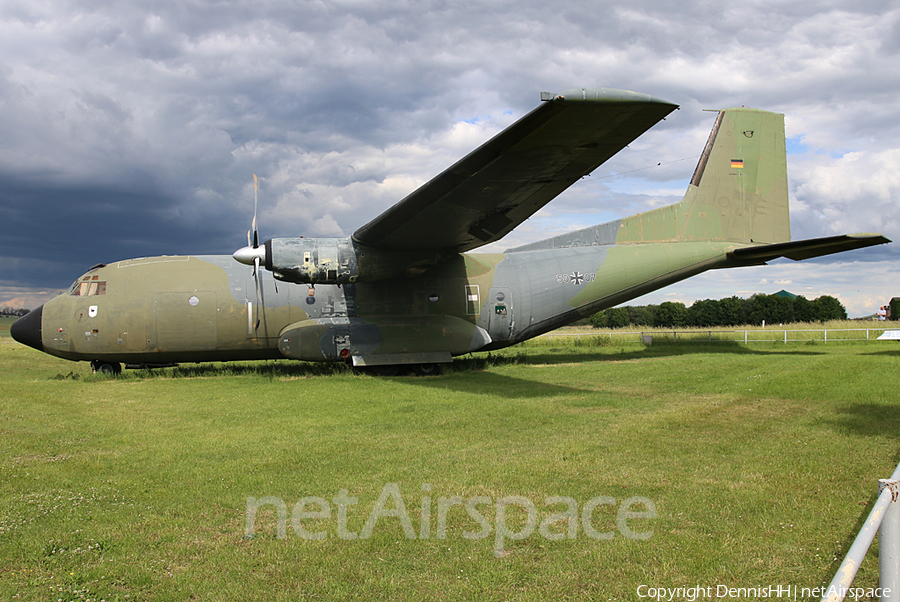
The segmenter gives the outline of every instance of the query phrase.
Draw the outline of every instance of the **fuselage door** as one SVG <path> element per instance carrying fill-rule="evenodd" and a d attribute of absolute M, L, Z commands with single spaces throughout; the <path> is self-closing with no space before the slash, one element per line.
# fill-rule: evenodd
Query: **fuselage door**
<path fill-rule="evenodd" d="M 158 293 L 156 300 L 157 347 L 162 351 L 203 350 L 215 349 L 217 345 L 217 296 L 215 292 L 198 292 Z"/>
<path fill-rule="evenodd" d="M 492 287 L 487 300 L 488 316 L 488 331 L 493 341 L 498 341 L 509 340 L 514 323 L 513 316 L 513 302 L 511 289 L 507 287 Z"/>

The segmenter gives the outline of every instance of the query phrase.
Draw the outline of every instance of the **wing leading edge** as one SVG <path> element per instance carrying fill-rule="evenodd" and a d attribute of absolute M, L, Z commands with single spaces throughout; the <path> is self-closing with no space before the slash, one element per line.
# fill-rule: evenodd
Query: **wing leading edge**
<path fill-rule="evenodd" d="M 594 170 L 675 109 L 677 105 L 645 94 L 601 88 L 571 89 L 552 96 L 535 109 L 354 233 L 353 237 L 358 243 L 384 249 L 464 252 L 500 239 L 571 185 Z"/>

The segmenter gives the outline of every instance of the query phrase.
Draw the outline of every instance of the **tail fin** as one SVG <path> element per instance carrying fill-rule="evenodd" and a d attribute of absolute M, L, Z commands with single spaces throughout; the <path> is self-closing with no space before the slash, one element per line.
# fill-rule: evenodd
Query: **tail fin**
<path fill-rule="evenodd" d="M 668 241 L 724 241 L 749 244 L 790 242 L 790 225 L 788 201 L 784 125 L 784 115 L 755 109 L 737 108 L 720 111 L 684 197 L 680 203 L 623 219 L 616 237 L 616 243 Z"/>

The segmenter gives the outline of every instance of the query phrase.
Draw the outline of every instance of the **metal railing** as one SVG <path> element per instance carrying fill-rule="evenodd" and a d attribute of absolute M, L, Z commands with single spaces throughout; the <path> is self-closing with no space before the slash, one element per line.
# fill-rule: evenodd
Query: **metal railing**
<path fill-rule="evenodd" d="M 863 341 L 875 340 L 878 335 L 884 332 L 886 328 L 863 328 L 858 329 L 790 329 L 698 330 L 683 331 L 667 330 L 616 332 L 550 333 L 543 335 L 549 341 L 556 337 L 575 337 L 579 342 L 583 338 L 606 337 L 611 342 L 614 337 L 648 344 L 655 337 L 674 342 L 734 342 L 749 344 L 759 342 L 794 342 Z M 797 336 L 804 333 L 814 336 Z"/>
<path fill-rule="evenodd" d="M 879 479 L 879 497 L 846 555 L 840 567 L 822 597 L 822 602 L 841 602 L 849 593 L 853 593 L 851 585 L 862 562 L 877 532 L 879 536 L 879 590 L 881 602 L 894 602 L 900 600 L 900 500 L 900 464 L 889 479 Z"/>

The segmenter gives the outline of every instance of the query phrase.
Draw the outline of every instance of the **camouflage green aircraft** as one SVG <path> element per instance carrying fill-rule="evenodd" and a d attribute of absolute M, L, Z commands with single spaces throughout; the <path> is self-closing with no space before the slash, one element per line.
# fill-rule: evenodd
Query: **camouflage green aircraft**
<path fill-rule="evenodd" d="M 247 247 L 229 256 L 167 256 L 133 259 L 94 266 L 65 292 L 15 322 L 10 332 L 17 341 L 61 358 L 91 361 L 95 370 L 118 373 L 122 362 L 128 367 L 170 365 L 174 363 L 288 358 L 311 361 L 344 361 L 356 368 L 391 373 L 406 365 L 421 374 L 435 373 L 454 356 L 507 347 L 710 269 L 757 265 L 782 256 L 799 260 L 890 242 L 879 234 L 856 234 L 791 242 L 783 114 L 741 108 L 720 111 L 682 202 L 498 253 L 476 254 L 469 251 L 499 240 L 564 190 L 606 161 L 678 107 L 659 98 L 626 91 L 588 87 L 541 95 L 541 105 L 347 238 L 276 238 L 259 245 L 255 213 Z"/>

